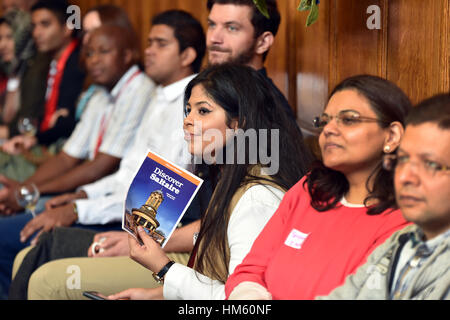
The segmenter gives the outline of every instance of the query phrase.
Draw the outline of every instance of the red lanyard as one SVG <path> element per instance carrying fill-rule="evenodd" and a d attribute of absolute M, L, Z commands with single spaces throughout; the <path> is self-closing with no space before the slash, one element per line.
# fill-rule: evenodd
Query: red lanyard
<path fill-rule="evenodd" d="M 109 113 L 108 122 L 106 119 L 107 113 L 104 114 L 101 121 L 99 135 L 97 139 L 96 147 L 94 151 L 94 158 L 95 158 L 102 143 L 105 132 L 106 131 L 107 123 L 109 123 L 111 117 L 115 107 L 115 104 L 124 90 L 131 82 L 134 78 L 138 76 L 141 72 L 140 70 L 137 70 L 127 81 L 122 87 L 118 94 L 117 95 L 114 99 L 114 105 L 111 109 Z"/>
<path fill-rule="evenodd" d="M 198 247 L 197 242 L 195 246 L 194 244 L 194 247 L 192 251 L 187 265 L 188 267 L 193 269 L 194 267 L 196 257 L 198 249 Z"/>
<path fill-rule="evenodd" d="M 56 72 L 53 83 L 51 86 L 50 97 L 47 99 L 45 107 L 45 115 L 40 127 L 40 131 L 43 132 L 50 128 L 50 122 L 52 117 L 54 113 L 57 108 L 57 102 L 58 104 L 60 86 L 65 68 L 67 61 L 71 55 L 78 45 L 78 40 L 73 39 L 64 51 L 61 56 L 57 63 Z M 47 77 L 50 78 L 50 73 Z"/>
<path fill-rule="evenodd" d="M 0 77 L 0 95 L 4 93 L 5 91 L 6 93 L 8 78 L 4 78 Z"/>

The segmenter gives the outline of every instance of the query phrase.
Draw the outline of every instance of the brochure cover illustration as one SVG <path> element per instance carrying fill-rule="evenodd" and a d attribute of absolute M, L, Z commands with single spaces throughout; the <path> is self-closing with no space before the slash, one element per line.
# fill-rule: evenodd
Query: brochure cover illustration
<path fill-rule="evenodd" d="M 124 206 L 124 214 L 122 222 L 122 228 L 131 234 L 142 244 L 137 232 L 137 227 L 142 226 L 147 233 L 156 241 L 164 247 L 173 232 L 201 186 L 203 182 L 203 180 L 176 165 L 153 152 L 149 151 L 147 156 L 143 162 L 129 188 Z"/>

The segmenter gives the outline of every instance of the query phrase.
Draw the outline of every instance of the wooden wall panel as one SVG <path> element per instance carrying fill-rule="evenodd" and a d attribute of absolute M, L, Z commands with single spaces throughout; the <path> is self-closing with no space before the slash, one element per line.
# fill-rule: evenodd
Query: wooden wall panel
<path fill-rule="evenodd" d="M 394 0 L 389 2 L 389 19 L 388 42 L 388 66 L 387 77 L 399 85 L 411 98 L 414 103 L 435 93 L 450 90 L 449 81 L 450 76 L 449 71 L 450 48 L 449 43 L 449 0 L 425 2 L 418 0 Z"/>
<path fill-rule="evenodd" d="M 439 92 L 450 91 L 450 0 L 435 0 L 426 2 L 419 0 L 332 0 L 320 2 L 319 21 L 306 29 L 305 24 L 307 13 L 298 13 L 293 20 L 296 31 L 295 43 L 291 43 L 296 51 L 296 107 L 300 125 L 305 129 L 311 129 L 310 122 L 315 114 L 319 113 L 325 105 L 328 94 L 337 83 L 349 76 L 366 73 L 380 76 L 396 83 L 409 95 L 414 103 Z M 368 5 L 377 5 L 381 10 L 381 30 L 368 30 L 366 23 L 370 15 L 366 12 Z"/>
<path fill-rule="evenodd" d="M 311 119 L 322 110 L 326 103 L 330 90 L 341 80 L 352 75 L 366 73 L 379 75 L 395 82 L 416 102 L 433 94 L 450 90 L 450 0 L 322 0 L 319 6 L 319 21 L 306 29 L 305 22 L 308 13 L 295 11 L 300 0 L 278 0 L 282 21 L 274 46 L 269 53 L 266 65 L 269 74 L 280 89 L 288 98 L 291 105 L 297 114 L 300 125 L 307 130 L 312 130 Z M 207 17 L 206 0 L 71 0 L 72 3 L 80 6 L 83 13 L 95 5 L 110 3 L 120 6 L 126 10 L 139 35 L 142 49 L 146 47 L 148 33 L 152 16 L 165 10 L 178 8 L 188 11 L 201 21 L 202 25 L 206 28 Z M 368 6 L 373 4 L 380 6 L 382 23 L 381 30 L 369 30 L 365 24 L 369 16 L 366 12 Z"/>
<path fill-rule="evenodd" d="M 193 0 L 166 0 L 162 1 L 158 0 L 74 0 L 70 2 L 77 5 L 79 5 L 83 14 L 90 8 L 97 5 L 110 3 L 122 7 L 128 14 L 138 34 L 141 41 L 140 45 L 143 51 L 145 49 L 147 42 L 147 35 L 150 29 L 150 23 L 153 16 L 166 10 L 173 9 L 181 9 L 189 12 L 201 22 L 204 27 L 206 27 L 207 15 L 206 4 L 202 3 L 205 7 L 199 8 L 199 1 Z"/>
<path fill-rule="evenodd" d="M 295 48 L 295 64 L 292 69 L 295 73 L 294 79 L 296 86 L 296 95 L 295 102 L 298 121 L 301 127 L 307 130 L 312 130 L 312 120 L 323 108 L 326 103 L 327 99 L 329 83 L 330 56 L 330 45 L 331 41 L 330 28 L 330 17 L 331 9 L 329 1 L 321 1 L 319 8 L 319 20 L 314 24 L 307 28 L 305 26 L 305 22 L 308 14 L 305 12 L 294 12 L 294 28 L 295 38 L 291 48 Z"/>
<path fill-rule="evenodd" d="M 278 1 L 278 5 L 281 16 L 281 23 L 273 45 L 269 52 L 265 65 L 267 66 L 270 76 L 287 98 L 289 98 L 289 54 L 290 50 L 287 44 L 289 39 L 290 32 L 289 23 L 289 12 L 292 11 L 292 0 L 286 0 L 284 1 Z"/>
<path fill-rule="evenodd" d="M 330 34 L 330 75 L 334 76 L 330 80 L 330 84 L 329 88 L 331 89 L 341 81 L 346 78 L 358 74 L 363 74 L 380 75 L 378 67 L 382 59 L 382 52 L 378 49 L 381 44 L 382 39 L 379 35 L 382 31 L 377 29 L 369 30 L 366 23 L 368 16 L 365 12 L 370 5 L 376 5 L 381 6 L 382 1 L 369 0 L 349 1 L 338 1 L 336 0 L 332 2 L 332 12 L 330 24 L 331 25 Z"/>

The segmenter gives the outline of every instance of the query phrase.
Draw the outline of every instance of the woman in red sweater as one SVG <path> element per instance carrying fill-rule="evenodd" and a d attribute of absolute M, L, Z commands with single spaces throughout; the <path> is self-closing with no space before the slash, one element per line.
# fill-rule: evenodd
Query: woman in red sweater
<path fill-rule="evenodd" d="M 228 279 L 226 285 L 226 294 L 229 299 L 312 299 L 319 295 L 327 295 L 330 291 L 344 282 L 346 276 L 354 272 L 366 259 L 376 246 L 384 242 L 393 232 L 406 226 L 406 222 L 396 207 L 391 173 L 382 169 L 382 154 L 395 152 L 402 135 L 404 119 L 411 107 L 408 97 L 394 84 L 378 77 L 364 75 L 349 78 L 340 83 L 333 91 L 322 115 L 315 119 L 315 126 L 321 129 L 319 141 L 323 162 L 315 164 L 310 172 L 286 193 L 277 211 L 260 234 L 249 253 Z"/>

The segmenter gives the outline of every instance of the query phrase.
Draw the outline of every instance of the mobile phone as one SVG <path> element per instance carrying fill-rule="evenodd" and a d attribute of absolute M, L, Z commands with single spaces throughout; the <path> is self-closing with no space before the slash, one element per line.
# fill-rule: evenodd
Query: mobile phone
<path fill-rule="evenodd" d="M 107 297 L 97 292 L 93 291 L 84 291 L 82 295 L 93 300 L 107 300 Z"/>

